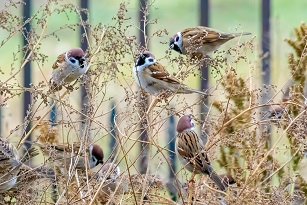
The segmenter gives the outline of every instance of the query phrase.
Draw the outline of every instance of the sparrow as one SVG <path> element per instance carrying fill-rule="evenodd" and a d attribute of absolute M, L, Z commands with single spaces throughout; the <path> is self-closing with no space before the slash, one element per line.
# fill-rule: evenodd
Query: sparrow
<path fill-rule="evenodd" d="M 110 203 L 116 198 L 113 196 L 121 196 L 129 190 L 129 183 L 128 181 L 129 177 L 125 176 L 120 176 L 120 170 L 119 166 L 113 163 L 106 163 L 106 164 L 102 166 L 100 170 L 93 176 L 93 179 L 96 185 L 93 190 L 97 190 L 100 185 L 102 186 L 98 194 L 97 199 L 101 203 L 105 204 L 109 201 L 110 205 L 114 203 Z M 115 203 L 114 204 L 119 204 L 117 203 L 113 202 Z"/>
<path fill-rule="evenodd" d="M 192 178 L 193 178 L 195 174 L 207 174 L 210 178 L 218 186 L 220 190 L 225 191 L 227 187 L 222 181 L 222 180 L 213 169 L 211 166 L 206 153 L 203 142 L 194 130 L 194 123 L 191 115 L 183 115 L 179 120 L 177 126 L 177 130 L 178 134 L 176 135 L 175 150 L 178 157 L 180 161 L 185 167 L 189 171 L 193 173 Z"/>
<path fill-rule="evenodd" d="M 133 73 L 135 80 L 140 87 L 146 92 L 150 94 L 157 95 L 162 91 L 170 91 L 174 93 L 187 94 L 194 93 L 198 93 L 206 96 L 206 93 L 196 90 L 189 88 L 184 84 L 183 84 L 176 78 L 170 75 L 166 69 L 161 64 L 157 62 L 153 54 L 148 51 L 145 51 L 139 55 L 133 67 Z"/>
<path fill-rule="evenodd" d="M 107 175 L 106 179 L 109 180 L 109 179 L 113 180 L 117 179 L 120 175 L 120 170 L 119 166 L 115 165 L 117 164 L 109 163 L 105 163 L 107 164 L 103 165 L 99 172 L 100 177 L 105 177 Z M 109 171 L 109 175 L 108 173 Z"/>
<path fill-rule="evenodd" d="M 2 193 L 12 188 L 17 182 L 17 175 L 19 172 L 22 165 L 18 152 L 15 146 L 1 137 L 0 140 L 0 193 Z"/>
<path fill-rule="evenodd" d="M 45 155 L 50 157 L 53 162 L 55 162 L 55 166 L 63 168 L 63 166 L 66 167 L 70 167 L 70 165 L 74 166 L 78 169 L 85 170 L 86 166 L 86 159 L 84 156 L 84 152 L 80 151 L 80 143 L 66 144 L 49 145 L 45 145 L 37 143 L 37 144 L 42 150 Z M 88 160 L 90 170 L 91 169 L 99 164 L 103 164 L 104 153 L 100 146 L 96 144 L 95 144 L 88 146 L 90 147 L 86 149 Z M 80 152 L 78 161 L 76 163 L 77 157 L 79 152 Z M 62 168 L 61 171 L 63 172 Z"/>
<path fill-rule="evenodd" d="M 29 171 L 32 169 L 23 163 L 25 163 L 35 156 L 38 155 L 38 151 L 34 148 L 29 149 L 24 157 L 20 158 L 19 154 L 15 146 L 8 141 L 1 137 L 0 138 L 0 193 L 3 193 L 11 189 L 17 184 L 18 174 L 19 174 L 21 169 L 26 169 Z"/>
<path fill-rule="evenodd" d="M 80 48 L 74 48 L 70 50 L 66 52 L 65 52 L 58 56 L 56 61 L 53 65 L 52 77 L 50 81 L 51 85 L 52 85 L 52 89 L 58 91 L 62 89 L 62 86 L 70 83 L 76 80 L 87 71 L 87 61 L 85 57 L 84 51 Z"/>
<path fill-rule="evenodd" d="M 187 28 L 182 31 L 175 34 L 170 40 L 169 45 L 170 49 L 173 49 L 181 54 L 185 55 L 190 54 L 193 56 L 204 56 L 213 52 L 217 50 L 221 45 L 234 38 L 239 36 L 252 34 L 247 32 L 241 33 L 231 33 L 221 32 L 217 30 L 211 28 L 200 26 L 191 28 Z"/>

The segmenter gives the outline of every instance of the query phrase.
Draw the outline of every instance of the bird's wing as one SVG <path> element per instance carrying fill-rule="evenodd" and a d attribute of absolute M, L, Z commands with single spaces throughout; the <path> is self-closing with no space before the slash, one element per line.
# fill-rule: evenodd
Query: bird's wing
<path fill-rule="evenodd" d="M 19 156 L 18 152 L 13 144 L 9 143 L 9 142 L 2 138 L 0 138 L 0 161 L 1 161 L 9 159 L 14 159 L 18 161 L 19 160 Z"/>
<path fill-rule="evenodd" d="M 203 147 L 202 143 L 195 132 L 193 131 L 188 131 L 190 132 L 185 132 L 178 134 L 177 139 L 177 150 L 180 155 L 198 170 L 202 170 L 205 171 L 210 164 L 210 163 Z"/>
<path fill-rule="evenodd" d="M 0 138 L 0 180 L 6 178 L 7 175 L 14 175 L 19 169 L 22 164 L 19 160 L 19 155 L 17 149 L 10 143 L 4 139 L 2 138 Z"/>
<path fill-rule="evenodd" d="M 176 78 L 170 75 L 166 69 L 160 64 L 156 62 L 155 64 L 148 66 L 149 69 L 151 73 L 150 76 L 156 79 L 164 81 L 168 83 L 175 84 L 180 84 L 180 81 Z"/>
<path fill-rule="evenodd" d="M 58 68 L 60 63 L 63 62 L 65 62 L 65 53 L 61 53 L 63 54 L 60 54 L 57 58 L 56 62 L 54 63 L 52 67 L 53 69 L 57 69 Z"/>
<path fill-rule="evenodd" d="M 185 29 L 182 33 L 183 41 L 187 41 L 183 43 L 187 45 L 191 43 L 191 42 L 197 44 L 213 43 L 213 42 L 221 40 L 221 39 L 228 40 L 234 37 L 235 36 L 226 33 L 220 32 L 214 29 L 209 28 L 200 26 L 193 28 L 189 28 Z"/>

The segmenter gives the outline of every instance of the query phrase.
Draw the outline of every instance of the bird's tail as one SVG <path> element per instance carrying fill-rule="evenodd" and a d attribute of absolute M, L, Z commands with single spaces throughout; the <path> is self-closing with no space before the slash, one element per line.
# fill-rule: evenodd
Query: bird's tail
<path fill-rule="evenodd" d="M 227 185 L 226 184 L 222 182 L 222 178 L 220 178 L 220 176 L 213 170 L 211 170 L 209 174 L 210 179 L 218 186 L 221 191 L 226 191 L 227 187 Z"/>
<path fill-rule="evenodd" d="M 197 90 L 191 89 L 190 90 L 191 92 L 200 94 L 206 96 L 207 96 L 209 95 L 205 92 Z"/>
<path fill-rule="evenodd" d="M 251 35 L 251 33 L 249 32 L 243 32 L 239 33 L 233 33 L 228 35 L 231 35 L 233 38 L 245 35 Z"/>
<path fill-rule="evenodd" d="M 205 92 L 201 91 L 186 87 L 186 86 L 183 87 L 176 92 L 186 94 L 196 93 L 200 94 L 204 96 L 208 96 L 209 95 Z"/>

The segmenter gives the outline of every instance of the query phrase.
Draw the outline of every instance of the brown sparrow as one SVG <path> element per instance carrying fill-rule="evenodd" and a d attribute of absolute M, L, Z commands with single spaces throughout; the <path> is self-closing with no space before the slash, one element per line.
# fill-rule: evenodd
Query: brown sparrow
<path fill-rule="evenodd" d="M 52 89 L 55 90 L 61 90 L 63 85 L 70 83 L 76 80 L 87 71 L 87 63 L 84 52 L 81 48 L 74 48 L 58 56 L 56 61 L 53 65 L 52 77 L 50 81 L 52 82 Z"/>
<path fill-rule="evenodd" d="M 14 145 L 13 145 L 2 137 L 0 137 L 0 193 L 2 193 L 9 190 L 15 186 L 17 182 L 17 176 L 19 173 L 21 168 L 24 167 L 30 168 L 25 165 L 22 163 L 27 161 L 31 158 L 37 155 L 38 153 L 35 149 L 31 149 L 31 156 L 29 157 L 27 156 L 22 159 L 20 159 L 19 154 L 17 150 Z"/>
<path fill-rule="evenodd" d="M 185 55 L 190 54 L 193 56 L 204 56 L 213 52 L 218 49 L 221 45 L 234 38 L 240 36 L 245 35 L 249 35 L 252 33 L 229 33 L 221 32 L 211 28 L 200 26 L 191 28 L 187 28 L 182 31 L 177 33 L 171 38 L 169 43 L 170 49 L 173 49 L 178 52 Z"/>
<path fill-rule="evenodd" d="M 113 196 L 121 196 L 129 190 L 129 185 L 128 181 L 129 177 L 125 176 L 120 176 L 120 169 L 116 164 L 112 163 L 105 163 L 107 164 L 103 165 L 96 175 L 94 175 L 93 180 L 94 180 L 96 185 L 100 185 L 102 186 L 98 195 L 97 200 L 104 204 L 106 204 L 108 200 L 110 202 L 107 204 L 120 204 L 117 202 L 113 201 L 116 197 Z M 94 187 L 97 188 L 93 190 L 95 190 L 99 187 Z"/>
<path fill-rule="evenodd" d="M 80 143 L 67 144 L 49 145 L 44 145 L 37 143 L 37 144 L 42 150 L 44 154 L 50 157 L 53 162 L 55 162 L 55 166 L 62 168 L 65 167 L 74 166 L 78 169 L 85 170 L 86 166 L 86 161 L 88 161 L 89 165 L 90 169 L 96 166 L 100 163 L 103 164 L 103 158 L 104 156 L 103 151 L 99 145 L 95 144 L 91 145 L 90 147 L 86 149 L 87 153 L 88 160 L 84 157 L 84 152 L 80 151 Z M 77 162 L 76 161 L 78 157 L 78 152 L 79 154 L 79 158 Z"/>
<path fill-rule="evenodd" d="M 170 91 L 174 93 L 184 93 L 182 94 L 197 93 L 205 95 L 205 93 L 200 91 L 189 88 L 184 84 L 183 84 L 176 78 L 170 75 L 166 69 L 159 63 L 157 62 L 153 54 L 148 51 L 145 51 L 139 55 L 134 65 L 133 70 L 134 77 L 138 85 L 146 92 L 150 94 L 157 95 L 162 91 Z"/>
<path fill-rule="evenodd" d="M 12 188 L 17 182 L 17 175 L 19 172 L 22 165 L 20 161 L 19 155 L 17 149 L 10 143 L 4 139 L 0 137 L 0 193 L 2 193 Z"/>
<path fill-rule="evenodd" d="M 281 103 L 281 105 L 273 105 L 269 111 L 269 113 L 268 118 L 272 120 L 279 120 L 283 118 L 286 113 L 287 112 L 286 107 L 284 104 L 283 106 L 282 103 L 287 102 L 290 100 L 287 98 L 283 98 L 280 103 Z"/>
<path fill-rule="evenodd" d="M 118 178 L 120 175 L 120 169 L 116 164 L 110 163 L 105 163 L 107 164 L 103 165 L 99 172 L 100 177 L 105 177 L 109 171 L 108 177 L 107 175 L 106 179 L 108 179 L 106 180 L 110 179 L 114 180 Z"/>
<path fill-rule="evenodd" d="M 198 136 L 194 129 L 194 123 L 191 115 L 185 115 L 178 120 L 177 129 L 176 143 L 175 147 L 176 153 L 180 161 L 185 167 L 189 171 L 193 173 L 192 179 L 194 178 L 194 174 L 207 174 L 215 183 L 220 189 L 220 190 L 225 191 L 227 187 L 225 185 L 222 180 L 213 169 L 211 166 L 206 153 L 203 142 Z"/>

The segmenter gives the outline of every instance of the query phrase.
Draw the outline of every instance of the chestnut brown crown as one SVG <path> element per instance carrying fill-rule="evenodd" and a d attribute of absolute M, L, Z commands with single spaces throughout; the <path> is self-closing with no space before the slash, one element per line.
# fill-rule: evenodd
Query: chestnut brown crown
<path fill-rule="evenodd" d="M 70 57 L 81 58 L 85 56 L 85 55 L 84 51 L 80 48 L 74 48 L 70 50 L 69 50 L 67 54 L 68 59 Z"/>
<path fill-rule="evenodd" d="M 92 155 L 93 156 L 97 159 L 97 163 L 99 163 L 103 164 L 103 162 L 104 154 L 102 149 L 99 145 L 95 144 L 93 144 Z"/>
<path fill-rule="evenodd" d="M 189 115 L 185 115 L 180 118 L 177 125 L 177 132 L 180 133 L 181 133 L 188 130 L 193 130 L 194 128 L 194 124 L 192 119 L 192 115 L 188 114 Z"/>

